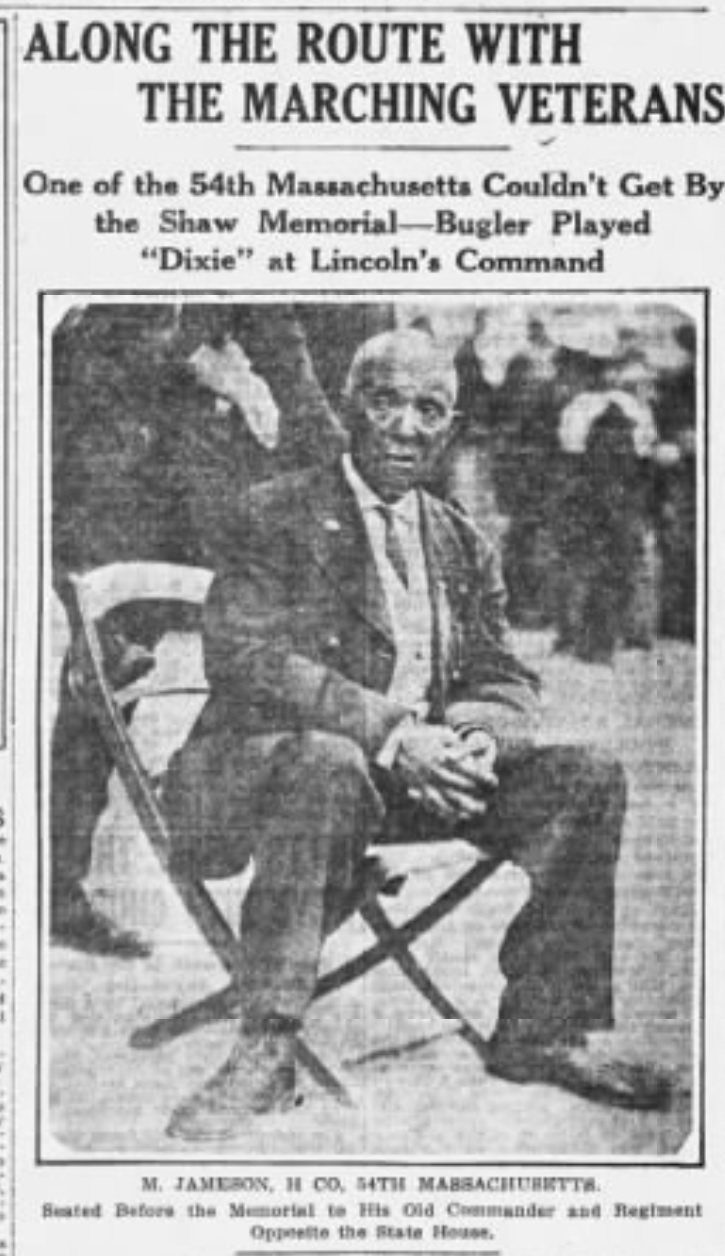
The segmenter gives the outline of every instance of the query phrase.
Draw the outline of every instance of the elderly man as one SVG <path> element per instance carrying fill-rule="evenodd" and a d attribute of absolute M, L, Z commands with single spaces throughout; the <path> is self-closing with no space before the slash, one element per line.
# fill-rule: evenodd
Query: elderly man
<path fill-rule="evenodd" d="M 295 1038 L 314 992 L 324 938 L 337 921 L 368 843 L 455 835 L 519 864 L 531 878 L 531 896 L 508 930 L 500 955 L 505 986 L 488 1070 L 516 1082 L 551 1082 L 620 1106 L 655 1107 L 667 1098 L 659 1077 L 589 1051 L 586 1033 L 611 1027 L 614 876 L 625 806 L 624 778 L 619 764 L 576 748 L 535 748 L 529 739 L 538 683 L 510 651 L 504 614 L 504 595 L 495 550 L 462 515 L 420 490 L 452 432 L 456 377 L 428 335 L 409 331 L 385 333 L 362 345 L 351 366 L 346 400 L 351 449 L 336 465 L 289 476 L 253 490 L 242 505 L 226 563 L 213 584 L 205 614 L 205 654 L 211 697 L 191 740 L 172 766 L 167 797 L 181 840 L 177 858 L 195 861 L 197 870 L 209 876 L 230 874 L 254 856 L 255 874 L 242 914 L 241 1025 L 230 1059 L 171 1118 L 169 1134 L 194 1139 L 231 1137 L 250 1114 L 285 1109 L 295 1102 Z"/>

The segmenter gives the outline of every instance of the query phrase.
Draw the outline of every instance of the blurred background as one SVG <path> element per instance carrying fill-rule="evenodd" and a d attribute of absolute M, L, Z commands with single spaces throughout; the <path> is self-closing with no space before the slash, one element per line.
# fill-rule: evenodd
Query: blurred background
<path fill-rule="evenodd" d="M 448 348 L 457 372 L 459 421 L 446 463 L 432 489 L 453 499 L 500 538 L 514 626 L 553 629 L 552 647 L 593 662 L 607 662 L 618 648 L 650 648 L 656 636 L 695 640 L 698 458 L 695 319 L 674 304 L 619 301 L 533 303 L 499 298 L 488 303 L 244 305 L 228 304 L 91 305 L 67 310 L 53 336 L 54 565 L 57 574 L 123 558 L 213 563 L 223 539 L 228 498 L 279 472 L 336 456 L 346 440 L 338 408 L 351 356 L 364 338 L 395 325 L 418 327 Z"/>

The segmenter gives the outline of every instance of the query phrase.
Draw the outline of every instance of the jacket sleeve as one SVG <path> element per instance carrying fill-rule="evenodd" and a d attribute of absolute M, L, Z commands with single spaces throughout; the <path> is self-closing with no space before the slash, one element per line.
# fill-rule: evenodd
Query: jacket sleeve
<path fill-rule="evenodd" d="M 446 710 L 446 721 L 455 728 L 483 728 L 496 738 L 501 750 L 530 742 L 535 730 L 539 706 L 539 682 L 537 676 L 516 657 L 510 639 L 510 631 L 505 613 L 506 595 L 498 550 L 477 535 L 473 542 L 470 569 L 473 573 L 472 587 L 468 590 L 461 628 L 460 652 Z"/>
<path fill-rule="evenodd" d="M 205 668 L 213 696 L 228 708 L 233 722 L 243 727 L 272 730 L 293 729 L 326 731 L 355 740 L 371 758 L 377 754 L 393 729 L 407 713 L 406 708 L 353 681 L 300 647 L 300 642 L 314 639 L 315 611 L 299 592 L 304 561 L 295 543 L 293 523 L 283 528 L 275 518 L 268 529 L 253 509 L 248 509 L 237 533 L 239 540 L 232 565 L 213 580 L 204 615 Z M 291 506 L 286 518 L 295 517 Z"/>
<path fill-rule="evenodd" d="M 348 442 L 346 433 L 325 395 L 317 376 L 301 319 L 294 307 L 287 305 L 246 307 L 239 328 L 242 343 L 250 356 L 255 369 L 267 382 L 282 416 L 281 460 L 288 468 L 316 466 L 347 448 Z"/>

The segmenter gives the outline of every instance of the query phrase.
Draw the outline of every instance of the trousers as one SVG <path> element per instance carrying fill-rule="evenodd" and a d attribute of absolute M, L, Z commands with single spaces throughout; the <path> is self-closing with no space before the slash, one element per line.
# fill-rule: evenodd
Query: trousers
<path fill-rule="evenodd" d="M 209 877 L 230 875 L 254 859 L 254 876 L 242 908 L 239 981 L 244 1026 L 253 1027 L 274 1014 L 301 1021 L 314 993 L 325 936 L 339 919 L 338 906 L 351 891 L 367 845 L 463 837 L 493 857 L 522 867 L 530 882 L 529 898 L 507 929 L 498 957 L 505 982 L 495 1035 L 498 1044 L 579 1040 L 585 1032 L 613 1025 L 612 963 L 614 939 L 615 876 L 626 805 L 626 783 L 620 763 L 596 751 L 572 746 L 529 747 L 504 753 L 497 764 L 498 784 L 483 818 L 444 830 L 373 766 L 352 740 L 324 732 L 282 733 L 239 739 L 231 730 L 194 739 L 171 762 L 165 798 L 180 861 L 191 861 L 197 874 Z"/>
<path fill-rule="evenodd" d="M 51 832 L 50 839 L 51 891 L 54 910 L 58 909 L 76 893 L 91 869 L 94 830 L 108 802 L 108 787 L 113 765 L 111 757 L 100 737 L 93 717 L 74 698 L 68 689 L 67 665 L 61 680 L 61 694 L 57 719 L 53 730 L 51 750 Z"/>

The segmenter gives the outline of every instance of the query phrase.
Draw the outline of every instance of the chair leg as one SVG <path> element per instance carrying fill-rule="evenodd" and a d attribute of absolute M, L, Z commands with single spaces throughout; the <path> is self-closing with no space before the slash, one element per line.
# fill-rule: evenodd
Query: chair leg
<path fill-rule="evenodd" d="M 448 1037 L 454 1036 L 460 1036 L 461 1030 L 459 1021 L 449 1021 L 445 1028 L 402 1043 L 394 1043 L 367 1051 L 360 1055 L 346 1058 L 342 1062 L 344 1067 L 352 1069 L 358 1069 L 380 1060 L 393 1060 L 406 1058 L 435 1044 Z"/>
<path fill-rule="evenodd" d="M 402 942 L 411 943 L 429 931 L 493 875 L 499 864 L 494 861 L 479 860 L 432 902 L 395 929 Z M 387 944 L 379 938 L 374 944 L 321 977 L 316 988 L 315 999 L 320 999 L 325 997 L 364 975 L 389 957 Z"/>
<path fill-rule="evenodd" d="M 485 1061 L 488 1054 L 487 1043 L 474 1027 L 447 998 L 410 951 L 408 942 L 425 933 L 490 876 L 496 865 L 481 863 L 470 869 L 440 897 L 399 928 L 393 925 L 377 898 L 372 897 L 357 907 L 376 939 L 375 945 L 320 980 L 315 997 L 324 997 L 389 958 L 395 961 L 411 982 L 444 1019 L 455 1022 L 457 1030 Z M 136 1030 L 130 1037 L 130 1045 L 136 1049 L 154 1049 L 205 1025 L 232 1018 L 239 1014 L 239 998 L 235 983 L 231 984 L 177 1012 Z M 233 932 L 204 886 L 182 878 L 174 878 L 190 915 L 224 966 L 231 972 L 237 944 Z M 298 1041 L 298 1060 L 318 1084 L 346 1107 L 355 1106 L 346 1087 L 303 1041 Z"/>
<path fill-rule="evenodd" d="M 159 1019 L 134 1031 L 129 1040 L 130 1046 L 136 1049 L 152 1049 L 172 1041 L 202 1026 L 235 1017 L 239 1012 L 239 993 L 235 984 L 231 983 L 222 989 L 168 1016 Z"/>
<path fill-rule="evenodd" d="M 296 1048 L 297 1059 L 319 1086 L 330 1094 L 343 1106 L 352 1109 L 355 1105 L 346 1087 L 312 1050 L 302 1038 L 298 1038 Z"/>
<path fill-rule="evenodd" d="M 457 1022 L 460 1034 L 485 1062 L 489 1053 L 488 1043 L 473 1025 L 447 997 L 415 957 L 404 939 L 377 900 L 370 900 L 361 906 L 360 913 L 374 934 L 384 946 L 388 955 L 399 967 L 421 994 L 443 1018 Z"/>

